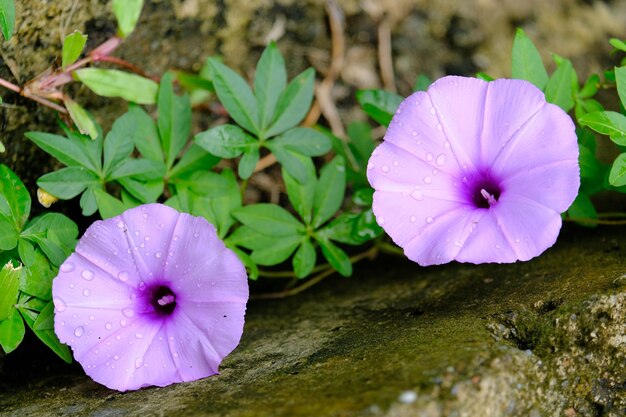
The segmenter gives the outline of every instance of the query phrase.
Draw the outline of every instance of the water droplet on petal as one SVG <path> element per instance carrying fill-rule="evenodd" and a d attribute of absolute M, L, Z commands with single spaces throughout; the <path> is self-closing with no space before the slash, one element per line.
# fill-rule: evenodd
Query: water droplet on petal
<path fill-rule="evenodd" d="M 371 161 L 369 163 L 368 161 L 367 169 L 370 170 L 374 169 L 375 166 L 374 165 Z"/>
<path fill-rule="evenodd" d="M 84 289 L 83 291 L 83 295 L 86 297 L 90 295 L 90 290 L 88 289 Z"/>
<path fill-rule="evenodd" d="M 443 130 L 443 126 L 439 123 L 439 125 L 438 123 L 436 127 L 437 129 L 437 130 L 441 131 Z"/>
<path fill-rule="evenodd" d="M 378 220 L 379 225 L 381 225 L 381 226 L 385 224 L 385 219 L 381 217 L 379 217 Z"/>
<path fill-rule="evenodd" d="M 427 184 L 431 184 L 432 182 L 432 178 L 429 176 L 427 176 L 423 178 L 424 183 Z"/>
<path fill-rule="evenodd" d="M 413 136 L 417 136 L 418 134 L 418 132 L 414 130 L 415 131 L 412 131 L 411 135 Z"/>
<path fill-rule="evenodd" d="M 123 271 L 118 274 L 118 279 L 121 281 L 126 282 L 129 278 L 130 276 L 128 272 L 124 271 Z"/>
<path fill-rule="evenodd" d="M 381 168 L 381 171 L 384 173 L 388 173 L 389 171 L 389 167 L 385 165 L 384 164 Z"/>
<path fill-rule="evenodd" d="M 162 256 L 162 252 L 156 252 L 155 255 L 156 258 L 161 258 Z"/>
<path fill-rule="evenodd" d="M 71 283 L 69 284 L 69 288 L 73 289 L 74 287 L 75 289 L 75 284 Z"/>
<path fill-rule="evenodd" d="M 399 167 L 399 162 L 394 160 L 393 163 L 393 165 L 397 167 L 398 165 Z"/>
<path fill-rule="evenodd" d="M 462 242 L 460 241 L 455 241 L 454 244 L 455 246 L 460 247 L 462 246 Z"/>
<path fill-rule="evenodd" d="M 82 326 L 78 326 L 74 331 L 74 335 L 77 337 L 81 337 L 84 333 L 84 328 Z"/>
<path fill-rule="evenodd" d="M 439 154 L 436 160 L 436 164 L 439 166 L 443 166 L 446 162 L 446 155 L 444 154 Z"/>
<path fill-rule="evenodd" d="M 410 194 L 410 196 L 414 199 L 418 201 L 422 201 L 424 197 L 422 192 L 418 190 L 413 190 Z"/>
<path fill-rule="evenodd" d="M 426 158 L 428 162 L 433 161 L 434 157 L 432 153 L 427 153 Z"/>
<path fill-rule="evenodd" d="M 434 107 L 431 107 L 429 112 L 430 112 L 431 115 L 435 115 L 436 113 L 436 111 Z"/>
<path fill-rule="evenodd" d="M 415 216 L 411 216 L 410 219 L 409 219 L 411 223 L 415 223 L 416 222 L 416 218 Z"/>
<path fill-rule="evenodd" d="M 178 358 L 179 355 L 178 352 L 173 352 L 173 356 L 176 358 Z"/>
<path fill-rule="evenodd" d="M 120 325 L 123 327 L 125 327 L 127 324 L 126 320 L 122 319 L 121 321 L 120 319 Z"/>
<path fill-rule="evenodd" d="M 427 217 L 426 219 L 426 223 L 431 224 L 435 221 L 434 220 L 432 217 Z"/>
<path fill-rule="evenodd" d="M 515 243 L 520 243 L 520 239 L 518 238 L 516 238 L 515 241 Z"/>
<path fill-rule="evenodd" d="M 132 318 L 135 314 L 134 310 L 133 310 L 129 308 L 124 308 L 122 311 L 123 315 L 129 318 Z"/>
<path fill-rule="evenodd" d="M 449 141 L 445 141 L 444 143 L 444 147 L 449 148 L 450 148 L 450 143 Z"/>
<path fill-rule="evenodd" d="M 73 263 L 69 262 L 66 262 L 61 265 L 60 270 L 62 272 L 67 273 L 71 272 L 75 269 L 75 265 Z"/>
<path fill-rule="evenodd" d="M 135 336 L 137 339 L 141 339 L 143 338 L 143 334 L 139 333 L 136 333 Z"/>
<path fill-rule="evenodd" d="M 105 329 L 107 330 L 111 330 L 112 328 L 112 324 L 109 322 L 108 321 L 105 325 Z"/>
<path fill-rule="evenodd" d="M 86 280 L 89 281 L 93 280 L 94 276 L 94 274 L 92 271 L 88 270 L 83 270 L 81 274 L 81 277 Z"/>
<path fill-rule="evenodd" d="M 58 297 L 55 297 L 53 301 L 54 301 L 54 303 L 56 311 L 61 312 L 65 311 L 66 309 L 66 305 L 62 299 Z"/>
<path fill-rule="evenodd" d="M 143 358 L 137 358 L 135 361 L 135 368 L 139 368 L 143 366 Z"/>
<path fill-rule="evenodd" d="M 117 222 L 117 227 L 120 228 L 124 228 L 124 225 L 123 220 L 122 222 L 121 220 Z"/>
<path fill-rule="evenodd" d="M 117 361 L 118 359 L 119 361 L 120 356 L 119 355 L 115 355 L 114 354 L 113 359 Z"/>

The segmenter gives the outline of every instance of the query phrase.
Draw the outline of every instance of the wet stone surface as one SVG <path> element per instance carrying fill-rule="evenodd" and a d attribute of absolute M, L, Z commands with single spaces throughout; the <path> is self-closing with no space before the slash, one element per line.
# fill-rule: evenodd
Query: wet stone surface
<path fill-rule="evenodd" d="M 38 345 L 33 344 L 29 356 L 7 357 L 0 385 L 0 416 L 114 416 L 137 415 L 218 416 L 620 416 L 626 414 L 626 269 L 624 228 L 583 229 L 568 224 L 556 246 L 531 262 L 508 265 L 453 265 L 425 268 L 394 258 L 380 258 L 374 263 L 360 265 L 351 279 L 334 277 L 298 296 L 282 300 L 250 302 L 242 343 L 221 365 L 221 375 L 190 383 L 118 394 L 95 383 L 82 374 L 79 367 L 62 366 L 57 363 L 31 365 Z"/>

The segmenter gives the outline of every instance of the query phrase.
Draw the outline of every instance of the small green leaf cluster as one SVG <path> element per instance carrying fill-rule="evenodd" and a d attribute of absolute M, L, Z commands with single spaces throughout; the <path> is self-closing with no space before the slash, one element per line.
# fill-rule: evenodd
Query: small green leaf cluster
<path fill-rule="evenodd" d="M 70 362 L 72 358 L 68 347 L 60 343 L 54 332 L 53 313 L 54 307 L 52 302 L 51 287 L 53 277 L 57 274 L 59 266 L 72 252 L 77 240 L 78 228 L 74 222 L 62 214 L 49 212 L 29 220 L 31 205 L 31 198 L 23 183 L 8 167 L 0 164 L 0 345 L 6 354 L 16 349 L 24 337 L 26 324 L 38 337 L 65 361 Z"/>

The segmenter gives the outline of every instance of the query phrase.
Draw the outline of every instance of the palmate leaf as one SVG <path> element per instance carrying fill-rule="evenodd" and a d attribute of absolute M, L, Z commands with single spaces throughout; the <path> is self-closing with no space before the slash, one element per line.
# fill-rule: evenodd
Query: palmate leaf
<path fill-rule="evenodd" d="M 114 122 L 104 141 L 104 157 L 103 172 L 106 177 L 119 163 L 130 156 L 134 148 L 134 143 L 138 141 L 134 138 L 140 131 L 137 130 L 142 127 L 138 122 L 137 117 L 139 113 L 132 111 L 128 111 Z"/>
<path fill-rule="evenodd" d="M 275 146 L 280 146 L 306 156 L 320 156 L 325 154 L 331 150 L 332 144 L 329 138 L 324 134 L 316 130 L 309 128 L 293 128 L 279 136 L 269 142 Z"/>
<path fill-rule="evenodd" d="M 229 124 L 218 126 L 197 134 L 194 138 L 195 143 L 212 154 L 219 157 L 228 159 L 238 157 L 245 151 L 256 145 L 258 149 L 258 142 L 238 126 Z"/>
<path fill-rule="evenodd" d="M 626 146 L 626 117 L 620 113 L 609 111 L 600 111 L 586 114 L 579 118 L 579 124 L 586 126 L 601 134 L 607 135 L 618 145 Z"/>
<path fill-rule="evenodd" d="M 292 177 L 302 184 L 304 184 L 310 181 L 310 171 L 308 168 L 312 162 L 310 158 L 288 148 L 275 143 L 271 141 L 266 142 L 266 147 L 271 150 L 271 151 L 282 166 Z"/>
<path fill-rule="evenodd" d="M 259 146 L 253 146 L 247 149 L 246 149 L 239 161 L 238 168 L 238 174 L 240 178 L 245 179 L 249 178 L 253 173 L 256 166 L 260 158 Z"/>
<path fill-rule="evenodd" d="M 558 66 L 548 81 L 545 88 L 545 93 L 546 101 L 557 105 L 567 112 L 573 108 L 575 103 L 575 97 L 578 89 L 576 73 L 572 65 L 571 61 L 555 56 L 555 60 Z"/>
<path fill-rule="evenodd" d="M 0 321 L 7 319 L 14 308 L 15 303 L 17 302 L 19 287 L 19 278 L 22 272 L 22 267 L 15 268 L 10 261 L 4 265 L 0 271 Z"/>
<path fill-rule="evenodd" d="M 63 360 L 68 363 L 72 363 L 72 356 L 68 346 L 60 342 L 53 329 L 39 330 L 35 329 L 35 324 L 39 318 L 40 313 L 25 307 L 20 307 L 19 311 L 29 327 L 32 329 L 36 336 L 56 353 Z M 43 307 L 49 312 L 53 310 L 52 301 Z M 46 319 L 46 315 L 41 320 Z"/>
<path fill-rule="evenodd" d="M 622 153 L 617 157 L 612 166 L 609 175 L 609 180 L 610 184 L 616 187 L 620 187 L 626 185 L 626 153 Z"/>
<path fill-rule="evenodd" d="M 296 252 L 293 258 L 292 265 L 293 263 L 294 272 L 297 278 L 305 278 L 311 273 L 315 266 L 317 259 L 317 254 L 314 246 L 309 238 L 305 238 Z"/>
<path fill-rule="evenodd" d="M 68 166 L 82 166 L 96 173 L 101 171 L 101 167 L 98 161 L 94 161 L 94 156 L 86 144 L 78 140 L 73 140 L 79 138 L 67 138 L 62 136 L 41 132 L 28 132 L 24 135 L 31 140 L 39 147 L 49 154 L 57 159 L 62 163 Z"/>
<path fill-rule="evenodd" d="M 310 109 L 314 93 L 314 86 L 315 72 L 311 67 L 294 78 L 280 96 L 277 104 L 273 121 L 264 133 L 266 139 L 284 132 L 298 125 L 304 118 Z"/>
<path fill-rule="evenodd" d="M 335 245 L 329 240 L 324 239 L 318 239 L 318 242 L 322 251 L 322 253 L 332 267 L 339 272 L 342 276 L 350 276 L 352 273 L 352 264 L 347 254 L 341 249 Z"/>
<path fill-rule="evenodd" d="M 312 217 L 312 211 L 317 181 L 315 173 L 315 167 L 310 158 L 302 157 L 302 161 L 308 173 L 306 175 L 309 179 L 302 183 L 298 181 L 283 167 L 282 171 L 282 175 L 286 188 L 288 198 L 294 208 L 303 220 L 306 225 L 310 224 Z"/>
<path fill-rule="evenodd" d="M 37 185 L 49 193 L 61 199 L 70 199 L 82 193 L 87 187 L 101 184 L 100 179 L 91 171 L 81 166 L 70 166 L 44 175 L 37 180 Z"/>
<path fill-rule="evenodd" d="M 266 266 L 276 265 L 283 262 L 289 258 L 300 244 L 303 238 L 303 235 L 287 235 L 289 236 L 272 237 L 268 243 L 264 248 L 253 250 L 250 256 L 251 256 L 252 261 L 259 265 Z"/>

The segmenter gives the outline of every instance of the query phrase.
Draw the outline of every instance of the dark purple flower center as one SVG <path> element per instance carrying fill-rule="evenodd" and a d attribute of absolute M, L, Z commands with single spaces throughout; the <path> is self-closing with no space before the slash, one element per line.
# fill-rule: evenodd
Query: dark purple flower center
<path fill-rule="evenodd" d="M 501 189 L 494 181 L 487 179 L 488 180 L 477 181 L 471 189 L 471 200 L 475 207 L 487 209 L 496 204 L 501 194 Z"/>
<path fill-rule="evenodd" d="M 157 314 L 166 316 L 172 314 L 176 307 L 176 296 L 174 292 L 167 286 L 163 285 L 156 287 L 151 291 L 150 302 L 154 310 Z"/>

